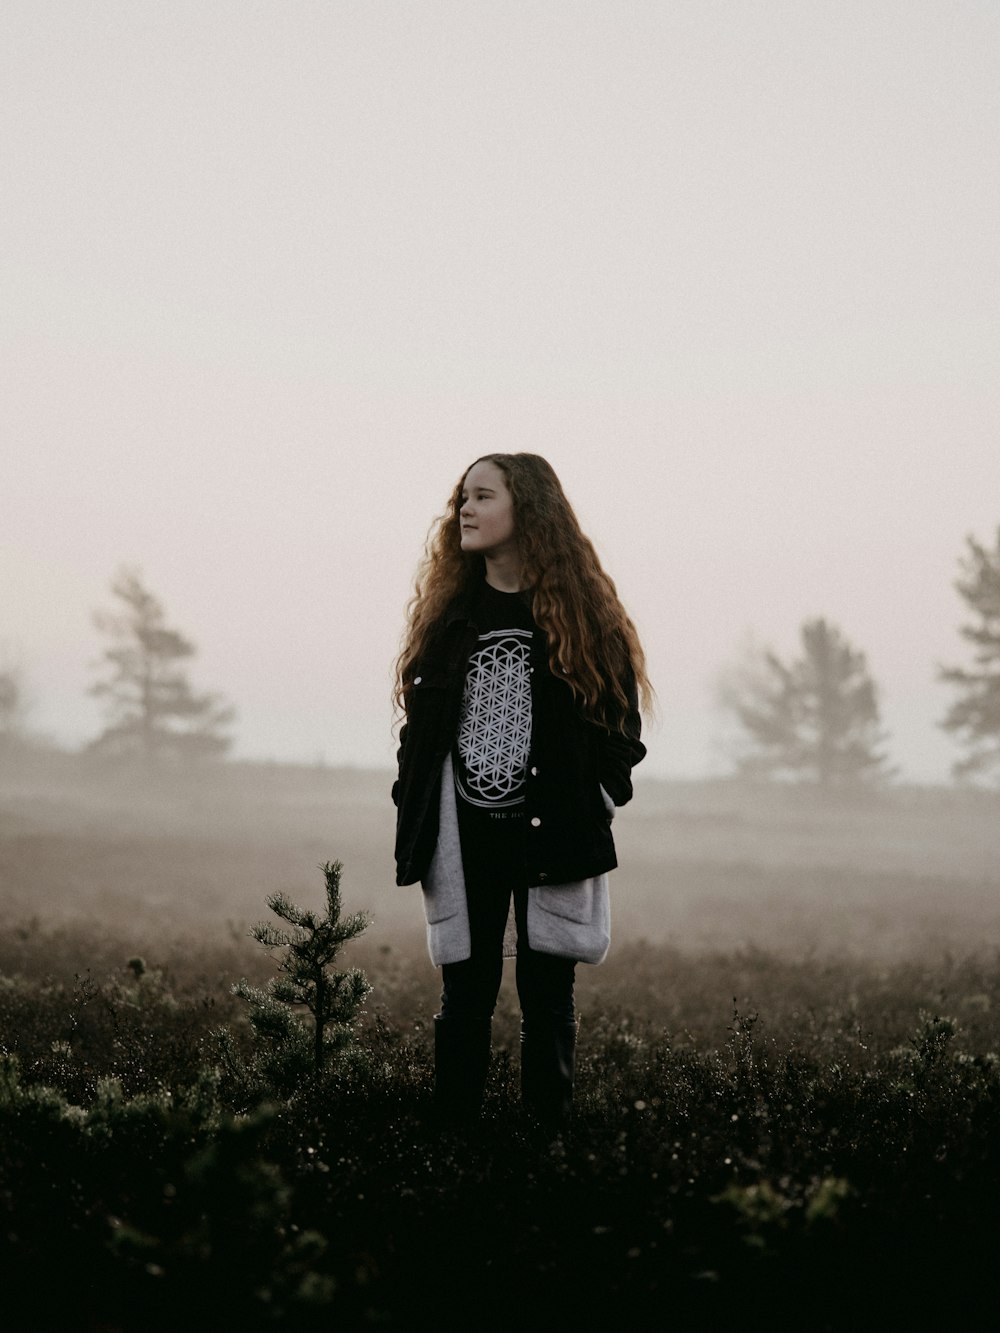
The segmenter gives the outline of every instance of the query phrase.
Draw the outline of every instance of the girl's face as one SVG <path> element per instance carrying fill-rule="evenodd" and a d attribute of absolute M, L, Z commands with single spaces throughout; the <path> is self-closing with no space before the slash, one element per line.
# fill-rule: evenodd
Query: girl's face
<path fill-rule="evenodd" d="M 459 515 L 462 551 L 485 555 L 493 559 L 516 553 L 515 523 L 512 497 L 507 487 L 504 473 L 495 463 L 481 459 L 471 467 L 464 480 Z"/>

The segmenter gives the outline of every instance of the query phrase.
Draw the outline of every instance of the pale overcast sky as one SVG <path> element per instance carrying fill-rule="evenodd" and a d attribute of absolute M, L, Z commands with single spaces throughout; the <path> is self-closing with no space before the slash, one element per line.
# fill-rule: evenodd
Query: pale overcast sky
<path fill-rule="evenodd" d="M 85 693 L 101 643 L 90 621 L 120 563 L 139 565 L 176 626 L 196 640 L 195 685 L 223 690 L 239 708 L 238 755 L 379 765 L 391 763 L 390 666 L 423 536 L 463 468 L 483 451 L 536 450 L 553 462 L 644 636 L 662 706 L 646 772 L 695 776 L 721 771 L 711 682 L 748 634 L 790 652 L 803 618 L 826 614 L 864 651 L 881 686 L 893 757 L 912 780 L 944 779 L 956 750 L 935 725 L 949 701 L 934 664 L 964 659 L 953 581 L 967 532 L 989 540 L 1000 520 L 1000 163 L 1000 6 L 993 0 L 604 0 L 382 0 L 90 0 L 5 0 L 0 10 L 0 449 L 0 643 L 26 673 L 35 727 L 75 745 L 100 729 L 96 704 Z"/>

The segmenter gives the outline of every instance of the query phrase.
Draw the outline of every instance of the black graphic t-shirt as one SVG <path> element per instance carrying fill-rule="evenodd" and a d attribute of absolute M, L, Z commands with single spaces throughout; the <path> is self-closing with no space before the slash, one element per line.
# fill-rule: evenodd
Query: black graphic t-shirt
<path fill-rule="evenodd" d="M 524 878 L 523 810 L 526 765 L 531 743 L 531 695 L 529 653 L 535 624 L 525 594 L 500 592 L 484 582 L 473 616 L 479 632 L 477 644 L 469 659 L 453 756 L 460 834 L 466 878 L 469 884 L 507 886 Z"/>

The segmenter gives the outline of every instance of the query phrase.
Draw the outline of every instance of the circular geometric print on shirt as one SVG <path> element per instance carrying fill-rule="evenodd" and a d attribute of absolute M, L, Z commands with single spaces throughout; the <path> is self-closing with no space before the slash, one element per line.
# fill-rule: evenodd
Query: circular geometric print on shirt
<path fill-rule="evenodd" d="M 470 658 L 456 743 L 464 772 L 459 784 L 462 796 L 473 805 L 493 808 L 520 804 L 524 798 L 524 774 L 531 741 L 531 691 L 528 665 L 531 637 L 530 630 L 507 629 L 484 634 Z"/>

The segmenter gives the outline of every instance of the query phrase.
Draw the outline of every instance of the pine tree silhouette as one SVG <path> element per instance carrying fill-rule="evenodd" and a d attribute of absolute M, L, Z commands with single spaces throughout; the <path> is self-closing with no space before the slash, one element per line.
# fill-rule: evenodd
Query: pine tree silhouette
<path fill-rule="evenodd" d="M 355 969 L 340 973 L 329 970 L 344 944 L 363 933 L 370 919 L 361 911 L 342 919 L 341 878 L 343 864 L 338 860 L 321 867 L 325 876 L 326 914 L 300 908 L 280 892 L 267 897 L 267 905 L 287 928 L 260 921 L 251 928 L 251 936 L 269 950 L 286 950 L 278 963 L 279 975 L 270 981 L 266 992 L 242 980 L 232 989 L 250 1004 L 249 1020 L 257 1038 L 268 1050 L 271 1073 L 290 1072 L 303 1052 L 306 1030 L 294 1015 L 297 1009 L 307 1011 L 312 1016 L 311 1067 L 313 1075 L 322 1073 L 327 1054 L 348 1044 L 364 1000 L 372 989 L 362 971 Z"/>

